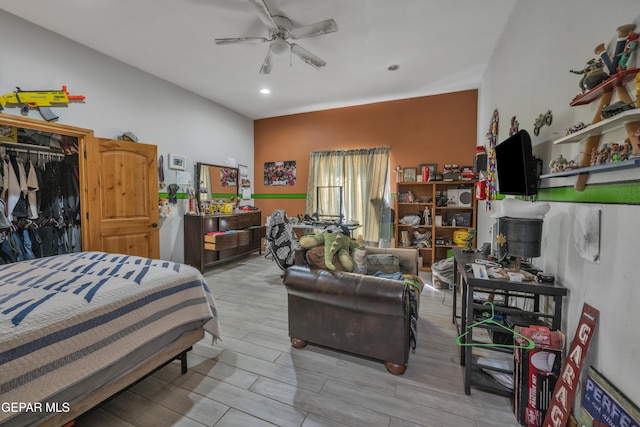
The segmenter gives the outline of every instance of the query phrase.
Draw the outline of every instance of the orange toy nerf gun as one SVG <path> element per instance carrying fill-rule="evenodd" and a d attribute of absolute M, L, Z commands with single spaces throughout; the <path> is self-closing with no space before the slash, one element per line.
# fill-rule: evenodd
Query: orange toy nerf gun
<path fill-rule="evenodd" d="M 7 106 L 11 107 L 20 106 L 22 114 L 28 114 L 29 109 L 37 108 L 45 121 L 54 121 L 58 119 L 58 115 L 54 114 L 50 107 L 55 106 L 66 106 L 69 102 L 76 101 L 84 101 L 85 96 L 81 95 L 69 95 L 66 86 L 62 86 L 62 90 L 28 91 L 24 91 L 17 87 L 15 92 L 0 96 L 0 112 Z"/>

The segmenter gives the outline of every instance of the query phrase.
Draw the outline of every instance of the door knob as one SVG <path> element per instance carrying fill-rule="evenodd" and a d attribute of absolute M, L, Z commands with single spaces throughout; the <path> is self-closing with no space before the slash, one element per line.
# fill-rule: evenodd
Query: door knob
<path fill-rule="evenodd" d="M 158 224 L 154 222 L 155 223 L 151 223 L 149 226 L 149 227 L 156 228 L 157 228 Z"/>

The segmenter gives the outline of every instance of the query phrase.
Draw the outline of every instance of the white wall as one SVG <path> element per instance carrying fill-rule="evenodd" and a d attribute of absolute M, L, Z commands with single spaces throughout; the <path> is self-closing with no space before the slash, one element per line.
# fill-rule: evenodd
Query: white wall
<path fill-rule="evenodd" d="M 522 129 L 528 130 L 533 140 L 535 152 L 542 153 L 545 165 L 561 151 L 570 159 L 578 159 L 582 145 L 554 146 L 549 142 L 564 136 L 566 128 L 578 121 L 591 122 L 597 105 L 570 107 L 569 102 L 580 92 L 577 85 L 580 77 L 569 73 L 569 69 L 579 70 L 594 54 L 594 47 L 601 42 L 609 42 L 615 37 L 617 27 L 634 21 L 640 12 L 637 0 L 586 1 L 582 0 L 541 0 L 537 1 L 519 0 L 483 79 L 479 93 L 478 144 L 484 144 L 493 108 L 498 108 L 500 115 L 498 143 L 507 138 L 512 115 L 516 115 Z M 584 302 L 600 310 L 599 323 L 585 364 L 594 366 L 636 403 L 640 405 L 640 331 L 637 314 L 640 303 L 639 249 L 640 233 L 640 205 L 589 205 L 602 208 L 600 263 L 592 263 L 580 257 L 573 244 L 573 224 L 579 204 L 554 202 L 545 218 L 542 256 L 534 261 L 537 266 L 554 275 L 569 291 L 563 310 L 563 329 L 572 341 Z M 485 202 L 479 202 L 479 244 L 489 241 L 488 229 L 493 222 L 485 208 Z M 553 124 L 542 128 L 538 138 L 533 135 L 534 118 L 549 109 L 553 110 Z M 616 180 L 617 176 L 604 176 L 597 179 Z M 576 395 L 579 402 L 582 391 Z"/>
<path fill-rule="evenodd" d="M 224 165 L 228 157 L 234 158 L 237 162 L 248 166 L 250 178 L 253 179 L 253 121 L 194 94 L 41 28 L 0 10 L 0 77 L 2 94 L 12 92 L 17 85 L 24 90 L 58 89 L 65 84 L 71 94 L 81 94 L 87 96 L 84 104 L 70 104 L 68 108 L 55 108 L 60 123 L 94 130 L 96 137 L 115 138 L 127 131 L 133 132 L 141 142 L 158 145 L 158 155 L 164 155 L 166 165 L 169 152 L 187 156 L 187 170 L 193 177 L 194 163 L 198 161 Z M 180 200 L 170 217 L 161 220 L 160 241 L 160 258 L 179 262 L 183 261 L 183 216 L 186 203 Z M 168 185 L 176 180 L 176 172 L 166 168 L 165 181 Z M 17 108 L 7 108 L 1 114 L 21 114 Z M 36 110 L 28 114 L 35 118 L 41 118 Z M 189 66 L 185 63 L 185 73 L 189 73 Z"/>

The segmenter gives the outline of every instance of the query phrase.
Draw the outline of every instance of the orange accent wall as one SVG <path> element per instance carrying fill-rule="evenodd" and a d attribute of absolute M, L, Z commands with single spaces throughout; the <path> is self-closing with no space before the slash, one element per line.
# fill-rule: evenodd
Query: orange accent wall
<path fill-rule="evenodd" d="M 423 163 L 436 163 L 439 171 L 446 164 L 472 165 L 475 154 L 477 123 L 477 89 L 459 92 L 363 105 L 258 120 L 254 121 L 254 142 L 255 176 L 254 191 L 257 195 L 276 194 L 306 194 L 309 162 L 309 153 L 313 151 L 353 149 L 390 146 L 390 169 L 416 167 Z M 297 181 L 295 186 L 265 186 L 263 180 L 265 162 L 285 161 L 296 160 Z M 306 199 L 257 198 L 253 202 L 267 216 L 277 209 L 285 209 L 289 216 L 304 214 Z M 395 194 L 395 173 L 391 173 L 392 184 L 391 191 Z"/>

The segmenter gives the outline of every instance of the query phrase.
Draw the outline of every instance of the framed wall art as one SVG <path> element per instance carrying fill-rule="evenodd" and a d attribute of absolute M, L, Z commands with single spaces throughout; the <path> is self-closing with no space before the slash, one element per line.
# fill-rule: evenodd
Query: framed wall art
<path fill-rule="evenodd" d="M 416 177 L 417 169 L 415 168 L 404 168 L 403 173 L 403 181 L 406 182 L 414 182 L 416 181 Z"/>
<path fill-rule="evenodd" d="M 427 182 L 428 181 L 433 181 L 437 172 L 437 164 L 435 163 L 426 163 L 424 164 L 420 164 L 419 168 L 417 173 L 423 176 L 424 177 L 423 181 Z M 423 168 L 426 166 L 427 170 L 426 177 Z"/>
<path fill-rule="evenodd" d="M 173 154 L 169 154 L 168 161 L 169 159 L 169 166 L 168 164 L 169 169 L 178 170 L 182 170 L 182 171 L 186 170 L 186 157 L 181 155 Z"/>

